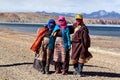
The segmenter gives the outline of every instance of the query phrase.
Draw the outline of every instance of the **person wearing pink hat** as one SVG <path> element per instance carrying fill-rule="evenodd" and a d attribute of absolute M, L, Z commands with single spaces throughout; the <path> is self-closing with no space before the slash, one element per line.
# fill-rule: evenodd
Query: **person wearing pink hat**
<path fill-rule="evenodd" d="M 55 63 L 55 73 L 58 74 L 56 73 L 61 73 L 61 70 L 63 75 L 64 75 L 68 73 L 69 65 L 69 51 L 71 44 L 70 38 L 69 27 L 68 28 L 67 23 L 64 16 L 59 16 L 59 17 L 56 23 L 60 26 L 56 26 L 53 31 L 52 34 L 54 36 L 55 40 L 51 40 L 51 43 L 49 44 L 53 43 L 54 45 L 54 49 L 53 60 Z"/>

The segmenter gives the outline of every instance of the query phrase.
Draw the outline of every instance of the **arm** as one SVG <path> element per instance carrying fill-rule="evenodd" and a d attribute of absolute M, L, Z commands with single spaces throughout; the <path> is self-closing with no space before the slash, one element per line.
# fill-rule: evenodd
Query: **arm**
<path fill-rule="evenodd" d="M 67 26 L 67 34 L 66 32 L 68 43 L 69 48 L 71 46 L 71 42 L 70 37 L 69 28 Z"/>
<path fill-rule="evenodd" d="M 83 43 L 85 47 L 86 48 L 90 47 L 90 38 L 88 33 L 85 29 L 83 32 Z"/>

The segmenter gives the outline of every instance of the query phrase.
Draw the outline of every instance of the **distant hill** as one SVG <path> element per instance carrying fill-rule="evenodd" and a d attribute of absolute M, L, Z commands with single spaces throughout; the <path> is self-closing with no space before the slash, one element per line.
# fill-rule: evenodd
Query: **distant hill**
<path fill-rule="evenodd" d="M 110 19 L 120 19 L 120 14 L 116 12 L 112 11 L 113 12 L 108 12 L 104 10 L 98 10 L 100 11 L 93 12 L 89 14 L 85 13 L 81 13 L 83 14 L 84 18 L 93 18 L 96 19 L 94 18 L 101 19 L 99 18 Z M 76 13 L 59 13 L 53 12 L 49 12 L 41 11 L 43 12 L 39 12 L 37 13 L 50 14 L 58 16 L 60 15 L 70 17 L 74 17 Z"/>
<path fill-rule="evenodd" d="M 41 11 L 43 12 L 36 12 L 38 13 L 42 14 L 40 13 L 45 14 L 49 14 L 57 16 L 61 16 L 74 17 L 75 15 L 75 13 L 63 13 L 51 12 Z"/>
<path fill-rule="evenodd" d="M 3 22 L 11 22 L 15 23 L 13 22 L 22 23 L 47 23 L 49 19 L 52 19 L 50 18 L 57 20 L 58 16 L 60 15 L 65 16 L 68 23 L 73 23 L 75 22 L 75 18 L 74 17 L 72 17 L 76 15 L 72 13 L 55 13 L 41 12 L 5 12 L 3 13 L 4 12 L 0 13 L 0 23 Z M 115 18 L 100 18 L 102 17 L 95 18 L 92 17 L 97 17 L 97 16 L 90 17 L 89 15 L 86 19 L 85 17 L 84 20 L 85 24 L 120 24 L 120 19 L 117 19 L 117 17 Z M 101 13 L 102 16 L 107 13 L 103 12 L 105 11 L 101 12 Z"/>
<path fill-rule="evenodd" d="M 105 10 L 101 10 L 99 11 L 93 12 L 89 14 L 83 13 L 84 17 L 87 18 L 97 18 L 98 20 L 98 18 L 111 19 L 120 19 L 120 14 L 116 12 L 112 11 L 113 12 L 106 12 Z"/>
<path fill-rule="evenodd" d="M 33 12 L 8 12 L 6 13 L 5 11 L 4 13 L 0 13 L 0 22 L 16 22 L 29 23 L 46 23 L 49 19 L 54 18 L 52 19 L 57 19 L 57 16 L 46 14 L 40 14 Z"/>

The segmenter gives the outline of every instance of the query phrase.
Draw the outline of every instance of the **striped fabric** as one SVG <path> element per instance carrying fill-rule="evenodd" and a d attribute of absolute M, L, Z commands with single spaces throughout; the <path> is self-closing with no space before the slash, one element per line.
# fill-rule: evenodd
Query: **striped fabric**
<path fill-rule="evenodd" d="M 64 46 L 62 37 L 56 37 L 55 46 L 54 50 L 53 59 L 55 62 L 64 62 L 65 60 L 65 55 L 66 57 Z"/>

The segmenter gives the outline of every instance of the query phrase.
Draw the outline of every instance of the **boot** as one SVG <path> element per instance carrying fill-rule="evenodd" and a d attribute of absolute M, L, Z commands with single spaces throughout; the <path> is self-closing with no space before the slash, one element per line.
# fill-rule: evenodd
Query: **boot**
<path fill-rule="evenodd" d="M 42 61 L 40 61 L 39 64 L 40 64 L 40 68 L 39 70 L 42 74 L 43 69 L 42 68 Z"/>
<path fill-rule="evenodd" d="M 46 65 L 45 70 L 46 74 L 49 74 L 49 72 L 50 60 L 48 58 L 46 61 Z"/>
<path fill-rule="evenodd" d="M 82 74 L 84 63 L 79 63 L 78 61 L 78 66 L 80 74 Z"/>
<path fill-rule="evenodd" d="M 41 63 L 42 69 L 41 73 L 44 74 L 45 74 L 45 61 L 42 61 Z"/>
<path fill-rule="evenodd" d="M 75 63 L 74 66 L 75 71 L 72 73 L 75 74 L 79 73 L 79 68 L 78 63 Z"/>
<path fill-rule="evenodd" d="M 45 70 L 46 74 L 49 74 L 49 70 L 51 58 L 51 55 L 52 51 L 48 49 L 47 50 L 47 57 Z"/>
<path fill-rule="evenodd" d="M 46 74 L 49 74 L 49 66 L 46 66 L 45 69 Z"/>

